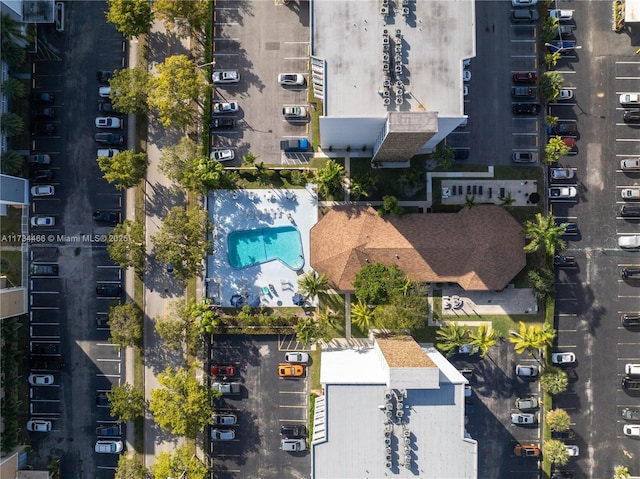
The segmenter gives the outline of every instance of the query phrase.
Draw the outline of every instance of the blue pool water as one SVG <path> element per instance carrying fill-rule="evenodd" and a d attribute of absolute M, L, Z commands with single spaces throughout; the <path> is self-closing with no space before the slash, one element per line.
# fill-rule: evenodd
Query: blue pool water
<path fill-rule="evenodd" d="M 292 225 L 272 228 L 264 228 L 252 230 L 240 230 L 232 232 L 227 236 L 229 264 L 233 267 L 239 269 L 276 260 L 280 261 L 294 271 L 300 270 L 304 265 L 304 260 L 300 235 L 298 230 Z"/>

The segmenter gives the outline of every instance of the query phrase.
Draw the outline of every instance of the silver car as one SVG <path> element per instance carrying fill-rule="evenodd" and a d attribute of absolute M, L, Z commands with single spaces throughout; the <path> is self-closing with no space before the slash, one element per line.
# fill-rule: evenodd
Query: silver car
<path fill-rule="evenodd" d="M 511 423 L 518 425 L 532 425 L 537 423 L 537 418 L 535 414 L 531 413 L 511 413 Z"/>
<path fill-rule="evenodd" d="M 239 82 L 240 78 L 239 72 L 236 70 L 221 70 L 213 72 L 212 77 L 213 83 L 217 84 L 230 83 L 235 83 Z"/>
<path fill-rule="evenodd" d="M 308 364 L 309 360 L 309 355 L 305 352 L 286 352 L 285 355 L 285 361 L 291 363 Z"/>

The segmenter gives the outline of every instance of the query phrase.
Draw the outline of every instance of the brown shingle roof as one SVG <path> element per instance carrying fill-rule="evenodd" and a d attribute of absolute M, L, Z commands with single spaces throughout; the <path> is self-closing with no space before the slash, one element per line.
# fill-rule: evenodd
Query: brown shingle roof
<path fill-rule="evenodd" d="M 376 341 L 387 363 L 390 368 L 430 368 L 437 367 L 431 359 L 411 336 L 394 336 L 386 338 L 377 337 Z"/>
<path fill-rule="evenodd" d="M 483 205 L 464 209 L 457 213 L 413 214 L 379 217 L 374 208 L 366 207 L 343 206 L 333 208 L 312 228 L 310 237 L 311 265 L 317 271 L 325 274 L 334 288 L 341 291 L 354 291 L 352 282 L 357 272 L 368 262 L 395 263 L 413 280 L 429 282 L 455 282 L 467 290 L 502 290 L 527 263 L 523 249 L 525 242 L 521 225 L 501 206 Z"/>

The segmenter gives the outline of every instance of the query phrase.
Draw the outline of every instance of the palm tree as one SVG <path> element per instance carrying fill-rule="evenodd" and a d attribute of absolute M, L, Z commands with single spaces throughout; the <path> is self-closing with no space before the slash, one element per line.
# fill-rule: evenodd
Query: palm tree
<path fill-rule="evenodd" d="M 344 167 L 333 160 L 329 160 L 325 166 L 317 171 L 315 180 L 318 185 L 318 191 L 323 197 L 334 196 L 342 191 L 345 172 Z"/>
<path fill-rule="evenodd" d="M 255 164 L 256 171 L 256 175 L 259 185 L 265 186 L 270 183 L 269 168 L 264 165 L 264 162 L 260 162 L 259 164 Z"/>
<path fill-rule="evenodd" d="M 326 327 L 335 328 L 337 324 L 337 320 L 339 319 L 339 315 L 332 311 L 330 307 L 326 306 L 323 312 L 316 312 L 316 319 L 318 323 Z"/>
<path fill-rule="evenodd" d="M 560 52 L 556 51 L 552 53 L 549 52 L 544 54 L 544 62 L 547 68 L 550 68 L 556 65 L 561 56 Z"/>
<path fill-rule="evenodd" d="M 362 331 L 367 331 L 370 325 L 374 319 L 374 312 L 375 308 L 373 308 L 361 301 L 351 306 L 351 319 L 354 324 Z"/>
<path fill-rule="evenodd" d="M 545 267 L 538 270 L 531 269 L 528 274 L 529 283 L 539 298 L 543 298 L 551 294 L 555 288 L 555 283 L 554 272 L 550 269 Z"/>
<path fill-rule="evenodd" d="M 326 293 L 329 288 L 329 284 L 326 275 L 323 273 L 319 275 L 316 271 L 310 270 L 301 277 L 298 281 L 298 285 L 300 289 L 304 294 L 305 300 L 312 299 L 322 294 Z"/>
<path fill-rule="evenodd" d="M 522 354 L 528 351 L 530 355 L 533 355 L 533 351 L 538 349 L 541 347 L 540 338 L 540 328 L 537 326 L 528 326 L 520 320 L 519 325 L 520 328 L 518 332 L 512 331 L 510 333 L 509 341 L 514 343 L 514 347 L 517 354 Z"/>
<path fill-rule="evenodd" d="M 9 150 L 2 153 L 0 157 L 0 172 L 5 173 L 11 175 L 15 175 L 19 174 L 22 170 L 24 162 L 23 158 L 20 154 L 13 150 Z"/>
<path fill-rule="evenodd" d="M 447 357 L 449 357 L 456 352 L 459 347 L 465 344 L 467 344 L 469 335 L 469 330 L 456 322 L 449 322 L 446 326 L 442 326 L 435 332 L 439 342 L 435 345 L 438 349 L 444 352 Z"/>
<path fill-rule="evenodd" d="M 7 13 L 0 14 L 0 34 L 1 48 L 3 49 L 10 45 L 15 45 L 21 47 L 25 47 L 29 40 L 23 31 L 23 24 L 13 18 Z"/>
<path fill-rule="evenodd" d="M 0 87 L 0 91 L 6 96 L 9 101 L 14 101 L 25 96 L 25 88 L 23 83 L 19 80 L 12 77 L 5 80 Z"/>
<path fill-rule="evenodd" d="M 550 115 L 546 115 L 545 118 L 545 123 L 549 126 L 555 126 L 557 123 L 559 119 L 559 117 Z"/>
<path fill-rule="evenodd" d="M 255 165 L 255 161 L 259 158 L 259 156 L 252 153 L 253 152 L 248 152 L 247 154 L 242 157 L 244 163 L 248 165 L 253 166 Z"/>
<path fill-rule="evenodd" d="M 527 221 L 525 224 L 525 234 L 532 239 L 524 248 L 525 252 L 542 252 L 548 255 L 554 255 L 557 250 L 562 250 L 566 248 L 566 242 L 561 238 L 565 231 L 566 225 L 556 225 L 556 221 L 553 215 L 544 216 L 540 213 L 536 213 L 535 217 L 535 221 Z"/>
<path fill-rule="evenodd" d="M 516 200 L 512 196 L 511 192 L 507 192 L 506 196 L 502 197 L 499 198 L 500 201 L 502 206 L 509 206 L 513 204 Z"/>
<path fill-rule="evenodd" d="M 485 324 L 481 324 L 476 330 L 469 333 L 470 345 L 472 345 L 475 350 L 479 352 L 481 358 L 485 356 L 488 353 L 489 349 L 495 345 L 500 337 L 500 333 L 496 329 L 491 329 Z"/>
<path fill-rule="evenodd" d="M 541 77 L 538 81 L 538 88 L 545 99 L 550 100 L 555 99 L 558 95 L 564 81 L 564 77 L 560 73 L 556 71 L 546 71 Z"/>
<path fill-rule="evenodd" d="M 8 112 L 2 114 L 0 118 L 0 130 L 6 133 L 6 135 L 10 137 L 19 135 L 24 129 L 24 123 L 21 117 L 14 113 Z"/>
<path fill-rule="evenodd" d="M 471 196 L 466 195 L 465 198 L 465 206 L 469 208 L 470 209 L 476 205 L 477 204 L 475 195 Z"/>

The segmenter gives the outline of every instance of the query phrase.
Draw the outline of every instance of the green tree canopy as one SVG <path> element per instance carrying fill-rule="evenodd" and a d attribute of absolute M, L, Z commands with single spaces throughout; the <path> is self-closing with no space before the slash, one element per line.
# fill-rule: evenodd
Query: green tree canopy
<path fill-rule="evenodd" d="M 306 299 L 310 299 L 312 300 L 328 291 L 329 285 L 326 275 L 323 273 L 319 274 L 314 270 L 310 270 L 298 279 L 298 287 L 304 295 Z"/>
<path fill-rule="evenodd" d="M 3 151 L 0 155 L 0 172 L 10 175 L 18 175 L 23 172 L 24 162 L 23 156 L 14 150 Z"/>
<path fill-rule="evenodd" d="M 108 323 L 111 331 L 110 342 L 124 348 L 131 346 L 141 346 L 143 337 L 143 316 L 142 311 L 136 303 L 130 301 L 120 305 L 110 306 Z"/>
<path fill-rule="evenodd" d="M 390 304 L 402 296 L 403 287 L 405 283 L 406 274 L 395 264 L 387 265 L 380 263 L 368 263 L 358 272 L 352 284 L 355 288 L 355 295 L 358 300 L 370 305 Z"/>
<path fill-rule="evenodd" d="M 565 144 L 561 136 L 550 137 L 545 147 L 545 161 L 550 164 L 559 161 L 559 157 L 567 155 L 571 151 L 571 147 Z"/>
<path fill-rule="evenodd" d="M 21 117 L 15 113 L 9 112 L 4 112 L 0 117 L 0 131 L 4 132 L 8 137 L 19 136 L 24 130 L 24 123 Z"/>
<path fill-rule="evenodd" d="M 184 176 L 187 171 L 193 170 L 193 165 L 194 159 L 200 157 L 202 154 L 200 146 L 194 141 L 187 136 L 183 136 L 176 144 L 164 147 L 162 150 L 159 162 L 159 168 L 167 177 L 176 182 L 181 184 L 185 184 Z"/>
<path fill-rule="evenodd" d="M 536 213 L 534 220 L 527 220 L 524 228 L 526 236 L 530 238 L 529 242 L 524 248 L 525 252 L 540 252 L 550 256 L 554 255 L 556 251 L 560 251 L 566 248 L 566 243 L 562 238 L 565 232 L 566 224 L 556 225 L 556 218 L 552 215 L 545 216 L 540 213 Z"/>
<path fill-rule="evenodd" d="M 110 404 L 110 412 L 111 416 L 116 417 L 118 423 L 129 422 L 143 415 L 146 403 L 143 392 L 134 388 L 130 383 L 124 383 L 120 385 L 114 386 L 106 394 Z"/>
<path fill-rule="evenodd" d="M 128 39 L 138 36 L 148 31 L 153 21 L 153 14 L 151 10 L 151 3 L 147 0 L 107 0 L 108 11 L 106 13 L 107 21 L 114 24 L 117 30 L 123 34 Z"/>
<path fill-rule="evenodd" d="M 542 74 L 538 80 L 538 87 L 542 96 L 548 101 L 557 98 L 564 82 L 564 78 L 558 71 L 547 71 Z"/>
<path fill-rule="evenodd" d="M 614 474 L 613 479 L 629 479 L 630 477 L 630 473 L 628 467 L 624 466 L 616 466 L 614 469 Z"/>
<path fill-rule="evenodd" d="M 212 396 L 208 387 L 198 382 L 195 376 L 195 366 L 189 369 L 181 368 L 174 370 L 168 367 L 157 378 L 161 388 L 152 390 L 149 408 L 153 412 L 156 423 L 162 428 L 175 434 L 193 437 L 211 423 L 211 417 L 214 411 L 211 404 Z"/>
<path fill-rule="evenodd" d="M 205 194 L 209 191 L 217 189 L 236 189 L 239 176 L 237 172 L 226 170 L 223 164 L 215 160 L 199 156 L 192 160 L 187 169 L 183 173 L 182 185 L 188 190 Z"/>
<path fill-rule="evenodd" d="M 469 343 L 475 350 L 479 352 L 481 358 L 485 357 L 491 347 L 495 346 L 500 338 L 500 333 L 495 329 L 490 329 L 485 323 L 472 330 L 469 332 Z"/>
<path fill-rule="evenodd" d="M 532 355 L 534 351 L 546 346 L 550 346 L 556 333 L 554 329 L 545 324 L 542 328 L 538 325 L 528 325 L 521 321 L 519 323 L 519 331 L 511 331 L 510 334 L 509 341 L 514 343 L 514 347 L 517 354 L 523 354 L 525 351 Z"/>
<path fill-rule="evenodd" d="M 351 306 L 351 321 L 362 331 L 367 331 L 374 320 L 374 308 L 361 301 L 359 301 Z"/>
<path fill-rule="evenodd" d="M 145 176 L 149 162 L 146 153 L 136 153 L 132 150 L 126 150 L 116 154 L 111 157 L 102 156 L 97 158 L 98 165 L 104 174 L 104 178 L 118 189 L 127 189 L 138 185 Z"/>
<path fill-rule="evenodd" d="M 0 91 L 6 96 L 8 100 L 12 101 L 16 101 L 20 98 L 24 97 L 26 90 L 24 84 L 19 80 L 17 78 L 9 77 L 0 85 Z"/>
<path fill-rule="evenodd" d="M 400 206 L 397 197 L 390 195 L 384 195 L 383 198 L 383 205 L 378 209 L 378 213 L 381 217 L 385 214 L 390 214 L 394 216 L 403 214 L 406 210 Z"/>
<path fill-rule="evenodd" d="M 206 81 L 202 73 L 186 55 L 174 55 L 166 58 L 164 62 L 157 65 L 157 75 L 151 79 L 148 101 L 151 108 L 158 111 L 158 118 L 161 124 L 166 127 L 173 125 L 180 127 L 185 127 L 193 121 L 195 110 L 190 102 L 199 100 L 206 85 Z M 180 2 L 185 4 L 196 3 L 200 0 L 186 2 Z"/>
<path fill-rule="evenodd" d="M 381 328 L 393 330 L 409 330 L 413 331 L 427 327 L 429 311 L 427 291 L 426 285 L 411 282 L 405 277 L 399 291 L 392 292 L 392 299 L 390 304 L 385 304 L 376 306 L 374 312 L 374 323 Z"/>
<path fill-rule="evenodd" d="M 141 460 L 134 454 L 128 455 L 122 454 L 119 458 L 117 467 L 115 473 L 114 479 L 147 479 L 148 472 Z"/>
<path fill-rule="evenodd" d="M 114 71 L 113 76 L 109 81 L 111 88 L 111 93 L 110 97 L 115 109 L 123 113 L 136 114 L 144 114 L 148 112 L 148 97 L 150 85 L 150 74 L 145 70 L 140 67 L 122 69 Z"/>
<path fill-rule="evenodd" d="M 566 372 L 557 367 L 547 366 L 540 377 L 540 387 L 551 395 L 559 394 L 567 390 L 568 384 L 568 378 Z"/>
<path fill-rule="evenodd" d="M 187 211 L 183 207 L 175 206 L 167 214 L 159 232 L 152 236 L 151 240 L 154 245 L 154 252 L 158 259 L 166 264 L 173 263 L 175 275 L 183 280 L 190 276 L 203 274 L 203 259 L 212 251 L 211 241 L 207 238 L 213 228 L 208 216 L 208 212 L 199 207 L 192 208 Z"/>
<path fill-rule="evenodd" d="M 554 272 L 548 268 L 544 267 L 538 270 L 531 269 L 528 273 L 528 279 L 531 287 L 539 298 L 543 298 L 553 293 L 555 289 L 555 281 Z"/>
<path fill-rule="evenodd" d="M 144 229 L 142 223 L 127 220 L 115 226 L 107 241 L 107 250 L 111 258 L 115 262 L 123 269 L 134 267 L 141 276 L 146 254 L 145 246 Z"/>
<path fill-rule="evenodd" d="M 208 4 L 206 0 L 193 0 L 189 1 L 179 0 L 155 0 L 153 4 L 156 18 L 164 21 L 169 28 L 174 29 L 177 34 L 185 36 L 192 34 L 202 34 L 207 21 L 208 9 Z M 188 26 L 182 25 L 177 19 L 186 19 Z"/>
<path fill-rule="evenodd" d="M 296 338 L 301 344 L 305 345 L 309 344 L 313 340 L 328 339 L 328 332 L 325 324 L 320 324 L 314 317 L 305 316 L 298 319 L 298 323 L 293 327 L 296 334 Z"/>
<path fill-rule="evenodd" d="M 345 176 L 344 167 L 333 160 L 329 160 L 324 167 L 317 170 L 315 180 L 318 186 L 318 191 L 319 195 L 325 198 L 339 195 L 343 190 L 343 184 Z"/>
<path fill-rule="evenodd" d="M 180 478 L 197 479 L 208 479 L 210 475 L 208 468 L 194 453 L 189 445 L 176 447 L 174 454 L 170 454 L 166 452 L 159 453 L 156 457 L 156 461 L 150 469 L 154 479 Z"/>
<path fill-rule="evenodd" d="M 566 465 L 569 461 L 569 454 L 566 448 L 564 443 L 558 440 L 551 439 L 544 442 L 543 449 L 543 456 L 547 459 L 553 464 L 560 466 Z"/>
<path fill-rule="evenodd" d="M 436 337 L 437 339 L 436 346 L 440 351 L 444 352 L 446 357 L 449 357 L 455 353 L 458 349 L 461 346 L 469 343 L 469 336 L 470 332 L 468 328 L 456 322 L 447 322 L 445 326 L 440 326 L 436 331 Z"/>
<path fill-rule="evenodd" d="M 571 419 L 569 415 L 566 410 L 562 409 L 553 409 L 546 412 L 546 421 L 548 425 L 551 429 L 555 431 L 562 432 L 569 430 L 571 423 Z"/>

